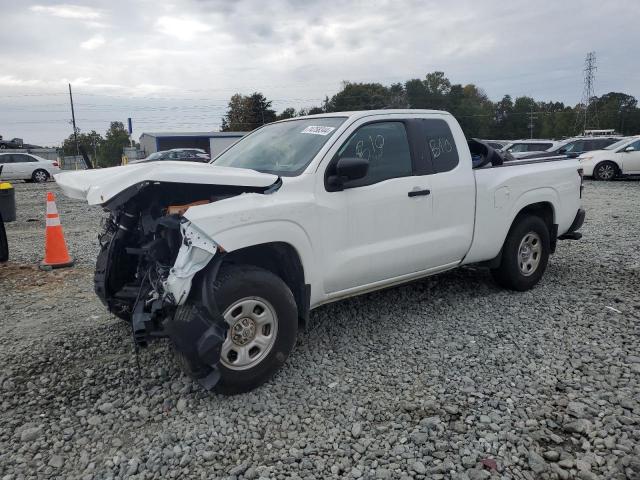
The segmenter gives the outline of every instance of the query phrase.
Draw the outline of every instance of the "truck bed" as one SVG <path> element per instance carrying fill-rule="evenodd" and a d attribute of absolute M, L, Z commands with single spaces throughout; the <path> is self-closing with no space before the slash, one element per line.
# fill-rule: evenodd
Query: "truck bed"
<path fill-rule="evenodd" d="M 562 156 L 558 157 L 507 161 L 500 165 L 488 166 L 474 170 L 476 182 L 476 220 L 472 245 L 462 264 L 473 263 L 497 256 L 500 251 L 502 243 L 513 220 L 520 210 L 542 198 L 546 199 L 543 203 L 549 203 L 553 212 L 553 222 L 557 227 L 557 235 L 561 235 L 569 229 L 580 206 L 580 180 L 578 171 L 580 167 L 578 160 Z"/>

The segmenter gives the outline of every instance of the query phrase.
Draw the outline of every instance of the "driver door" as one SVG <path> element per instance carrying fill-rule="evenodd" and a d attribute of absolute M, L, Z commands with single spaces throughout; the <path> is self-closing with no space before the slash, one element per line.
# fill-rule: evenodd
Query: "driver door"
<path fill-rule="evenodd" d="M 429 235 L 424 226 L 432 216 L 432 199 L 430 195 L 430 175 L 414 175 L 411 151 L 406 126 L 403 121 L 379 121 L 362 125 L 344 142 L 333 159 L 358 157 L 369 159 L 369 169 L 366 177 L 345 183 L 343 191 L 327 191 L 324 184 L 319 185 L 320 222 L 323 248 L 324 291 L 332 297 L 349 290 L 363 290 L 373 284 L 423 270 L 432 265 L 428 258 L 436 253 L 428 249 Z M 318 175 L 320 181 L 324 175 Z"/>

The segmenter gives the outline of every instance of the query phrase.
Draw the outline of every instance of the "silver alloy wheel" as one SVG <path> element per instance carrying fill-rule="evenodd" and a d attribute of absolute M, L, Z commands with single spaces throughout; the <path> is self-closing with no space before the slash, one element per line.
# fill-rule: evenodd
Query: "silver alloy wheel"
<path fill-rule="evenodd" d="M 601 165 L 597 167 L 598 173 L 598 177 L 603 180 L 610 180 L 614 177 L 615 173 L 615 169 L 610 163 L 606 163 Z"/>
<path fill-rule="evenodd" d="M 235 302 L 224 311 L 223 317 L 229 328 L 226 339 L 222 347 L 221 362 L 224 367 L 233 370 L 247 370 L 259 364 L 269 353 L 273 347 L 277 336 L 278 320 L 275 310 L 268 301 L 259 297 L 246 297 Z"/>
<path fill-rule="evenodd" d="M 518 263 L 521 273 L 525 276 L 530 276 L 537 270 L 542 256 L 542 244 L 540 236 L 535 231 L 529 231 L 523 238 L 520 243 L 518 251 Z"/>
<path fill-rule="evenodd" d="M 46 181 L 48 177 L 47 173 L 41 170 L 39 170 L 34 173 L 34 180 L 39 183 L 45 182 Z"/>

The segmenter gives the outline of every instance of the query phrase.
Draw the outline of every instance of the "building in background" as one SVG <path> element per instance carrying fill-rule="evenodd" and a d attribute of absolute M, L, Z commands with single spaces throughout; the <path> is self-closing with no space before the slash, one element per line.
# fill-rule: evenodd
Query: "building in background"
<path fill-rule="evenodd" d="M 244 136 L 248 132 L 163 132 L 159 133 L 143 133 L 140 137 L 140 148 L 144 151 L 145 157 L 154 152 L 168 150 L 175 148 L 199 148 L 205 150 L 213 158 L 229 146 Z"/>

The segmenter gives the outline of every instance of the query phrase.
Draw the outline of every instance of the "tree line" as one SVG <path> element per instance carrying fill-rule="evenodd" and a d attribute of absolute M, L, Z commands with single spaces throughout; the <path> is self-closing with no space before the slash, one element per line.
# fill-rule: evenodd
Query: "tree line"
<path fill-rule="evenodd" d="M 503 139 L 528 138 L 532 133 L 535 138 L 562 138 L 581 134 L 584 124 L 577 119 L 585 107 L 580 104 L 572 106 L 559 102 L 538 101 L 528 96 L 513 98 L 506 94 L 498 102 L 493 102 L 480 87 L 473 84 L 452 84 L 442 71 L 427 73 L 424 79 L 417 78 L 386 86 L 380 83 L 359 83 L 344 81 L 341 90 L 318 106 L 297 110 L 289 106 L 278 114 L 272 107 L 272 102 L 259 92 L 248 95 L 236 94 L 231 97 L 226 114 L 222 120 L 221 131 L 250 131 L 260 126 L 277 120 L 312 114 L 345 111 L 399 108 L 444 110 L 454 114 L 468 137 Z M 588 113 L 592 120 L 587 128 L 614 129 L 619 133 L 627 135 L 640 133 L 640 109 L 634 96 L 619 92 L 611 92 L 592 98 Z M 596 111 L 598 120 L 596 125 L 595 118 Z"/>
<path fill-rule="evenodd" d="M 83 147 L 93 163 L 95 167 L 104 167 L 120 165 L 123 151 L 124 148 L 130 146 L 129 134 L 123 122 L 115 121 L 110 123 L 110 126 L 103 136 L 94 130 L 88 133 L 82 133 L 79 128 L 76 131 L 76 137 L 72 134 L 63 142 L 62 147 L 63 155 L 67 156 L 78 155 L 78 147 Z"/>

